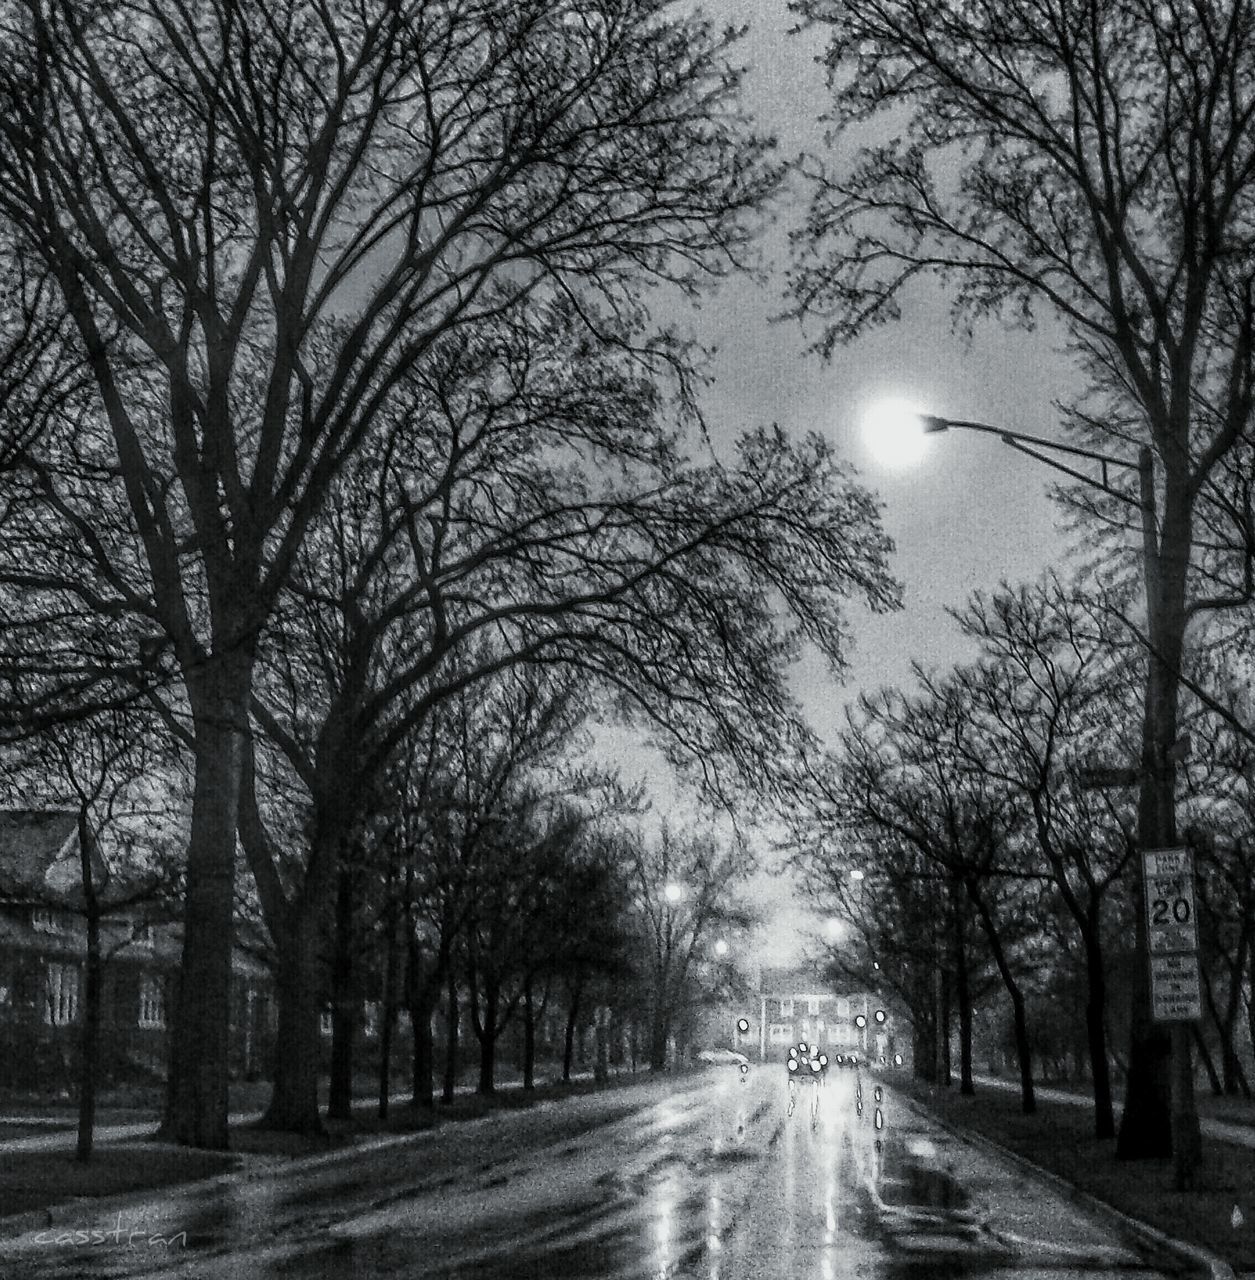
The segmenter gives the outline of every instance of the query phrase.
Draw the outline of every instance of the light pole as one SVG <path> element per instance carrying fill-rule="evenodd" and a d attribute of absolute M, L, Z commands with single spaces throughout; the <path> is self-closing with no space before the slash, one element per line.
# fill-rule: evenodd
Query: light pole
<path fill-rule="evenodd" d="M 1176 844 L 1175 780 L 1177 704 L 1185 621 L 1163 592 L 1162 560 L 1178 568 L 1188 548 L 1188 531 L 1165 531 L 1162 542 L 1157 518 L 1153 454 L 1149 445 L 1140 446 L 1136 461 L 978 422 L 946 418 L 902 408 L 896 409 L 896 422 L 881 415 L 880 428 L 899 433 L 902 440 L 958 429 L 992 435 L 1008 446 L 1084 484 L 1137 507 L 1142 541 L 1141 564 L 1147 616 L 1148 677 L 1144 694 L 1137 833 L 1141 852 Z M 1155 1143 L 1165 1100 L 1170 1117 L 1170 1142 L 1178 1188 L 1190 1186 L 1201 1155 L 1201 1141 L 1194 1096 L 1188 1023 L 1174 1022 L 1168 1035 L 1152 1019 L 1146 915 L 1140 908 L 1136 913 L 1135 946 L 1136 952 L 1129 1073 L 1117 1147 L 1119 1156 L 1164 1155 Z M 1136 498 L 1110 484 L 1111 469 L 1137 472 L 1138 490 Z M 1139 906 L 1144 894 L 1140 860 L 1134 862 Z M 1097 464 L 1098 475 L 1079 469 L 1081 463 Z"/>

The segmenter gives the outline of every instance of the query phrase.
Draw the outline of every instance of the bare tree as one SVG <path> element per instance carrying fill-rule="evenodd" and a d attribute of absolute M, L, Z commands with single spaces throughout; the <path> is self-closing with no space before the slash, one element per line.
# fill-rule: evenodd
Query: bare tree
<path fill-rule="evenodd" d="M 752 859 L 739 837 L 708 832 L 677 830 L 665 825 L 655 837 L 624 833 L 622 856 L 629 870 L 633 894 L 634 940 L 641 957 L 637 973 L 644 984 L 649 1023 L 648 1060 L 653 1072 L 667 1067 L 670 1041 L 682 1024 L 695 995 L 695 968 L 702 948 L 711 945 L 721 925 L 740 923 L 741 911 L 732 893 L 752 869 Z"/>
<path fill-rule="evenodd" d="M 81 457 L 77 437 L 92 440 L 92 465 L 67 478 L 42 465 L 47 510 L 78 554 L 45 574 L 87 606 L 137 616 L 166 640 L 188 700 L 197 779 L 189 847 L 183 966 L 173 1028 L 166 1130 L 179 1143 L 227 1146 L 226 1047 L 236 826 L 256 648 L 330 482 L 432 343 L 463 324 L 581 280 L 627 314 L 648 281 L 664 279 L 687 289 L 736 265 L 776 171 L 736 111 L 737 77 L 726 61 L 736 34 L 663 12 L 656 0 L 552 6 L 545 0 L 408 0 L 376 7 L 297 0 L 20 0 L 6 12 L 0 87 L 0 212 L 34 276 L 53 282 L 93 390 L 92 416 L 68 421 L 45 441 L 43 457 Z M 128 519 L 132 536 L 120 547 L 94 536 L 94 511 L 111 504 Z"/>

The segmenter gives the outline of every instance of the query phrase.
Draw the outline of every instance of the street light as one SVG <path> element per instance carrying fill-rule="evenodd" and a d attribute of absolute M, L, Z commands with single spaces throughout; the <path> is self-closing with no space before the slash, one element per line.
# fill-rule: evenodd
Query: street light
<path fill-rule="evenodd" d="M 729 950 L 729 943 L 725 940 L 721 938 L 714 943 L 714 951 L 717 957 L 722 958 L 728 954 Z"/>
<path fill-rule="evenodd" d="M 1136 461 L 977 422 L 939 417 L 896 402 L 879 406 L 866 423 L 869 436 L 895 442 L 900 459 L 921 455 L 925 437 L 955 428 L 992 435 L 1010 447 L 1074 479 L 1138 508 L 1142 541 L 1141 565 L 1146 599 L 1149 662 L 1139 771 L 1138 842 L 1142 852 L 1172 845 L 1176 842 L 1175 766 L 1181 750 L 1176 740 L 1175 709 L 1185 622 L 1160 606 L 1160 561 L 1167 545 L 1176 557 L 1183 549 L 1179 538 L 1171 544 L 1159 540 L 1152 449 L 1141 445 Z M 1152 1016 L 1145 912 L 1136 914 L 1135 943 L 1136 956 L 1129 1082 L 1117 1151 L 1136 1136 L 1125 1131 L 1134 1106 L 1154 1097 L 1154 1061 L 1162 1055 Z M 1194 1097 L 1188 1025 L 1182 1021 L 1171 1023 L 1171 1141 L 1178 1189 L 1190 1184 L 1200 1156 L 1200 1133 Z M 1111 485 L 1112 468 L 1138 473 L 1137 497 Z M 1140 860 L 1135 862 L 1138 897 L 1145 898 Z M 1097 465 L 1097 475 L 1078 469 L 1080 461 Z"/>
<path fill-rule="evenodd" d="M 681 901 L 684 895 L 684 891 L 682 886 L 674 882 L 670 882 L 664 887 L 663 896 L 666 902 L 670 905 L 676 905 Z"/>

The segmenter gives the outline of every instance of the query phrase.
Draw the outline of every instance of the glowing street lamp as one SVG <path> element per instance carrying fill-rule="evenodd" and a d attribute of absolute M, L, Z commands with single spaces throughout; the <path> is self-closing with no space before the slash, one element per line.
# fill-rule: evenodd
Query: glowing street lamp
<path fill-rule="evenodd" d="M 726 957 L 729 951 L 729 943 L 725 940 L 721 938 L 714 943 L 714 951 L 717 957 L 721 958 Z"/>
<path fill-rule="evenodd" d="M 663 892 L 664 899 L 668 904 L 673 906 L 679 903 L 682 899 L 684 895 L 683 887 L 677 883 L 671 882 L 666 885 Z"/>
<path fill-rule="evenodd" d="M 927 431 L 924 425 L 926 418 L 916 407 L 903 400 L 893 399 L 878 402 L 868 411 L 864 423 L 864 435 L 867 446 L 878 461 L 889 466 L 909 466 L 919 461 L 923 456 Z"/>

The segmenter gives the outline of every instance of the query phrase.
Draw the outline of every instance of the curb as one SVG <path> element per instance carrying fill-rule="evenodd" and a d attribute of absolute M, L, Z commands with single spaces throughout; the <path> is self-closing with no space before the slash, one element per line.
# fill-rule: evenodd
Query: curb
<path fill-rule="evenodd" d="M 898 1092 L 898 1097 L 918 1114 L 923 1114 L 932 1122 L 958 1140 L 990 1151 L 1089 1210 L 1107 1219 L 1130 1235 L 1145 1247 L 1155 1246 L 1176 1256 L 1192 1269 L 1200 1270 L 1211 1280 L 1237 1280 L 1236 1273 L 1229 1263 L 1207 1249 L 1173 1237 L 1153 1226 L 1127 1214 L 1024 1156 L 981 1134 L 959 1129 L 944 1120 L 915 1098 Z M 986 1229 L 997 1235 L 997 1230 L 986 1223 Z"/>

